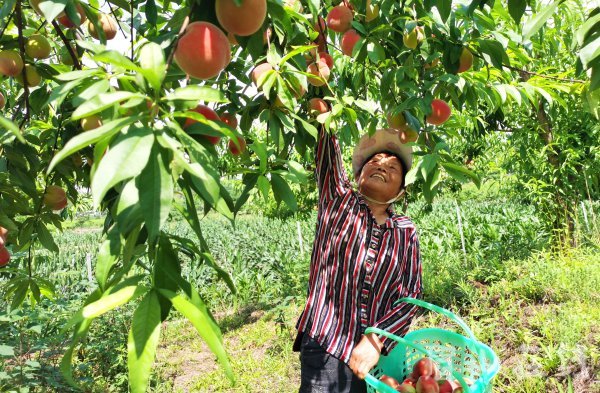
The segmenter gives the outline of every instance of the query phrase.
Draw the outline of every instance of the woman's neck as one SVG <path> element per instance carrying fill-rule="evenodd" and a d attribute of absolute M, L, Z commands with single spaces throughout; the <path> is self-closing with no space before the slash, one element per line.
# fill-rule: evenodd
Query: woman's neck
<path fill-rule="evenodd" d="M 366 202 L 372 214 L 379 225 L 383 224 L 389 216 L 388 212 L 389 204 L 381 204 L 374 202 L 365 199 Z"/>

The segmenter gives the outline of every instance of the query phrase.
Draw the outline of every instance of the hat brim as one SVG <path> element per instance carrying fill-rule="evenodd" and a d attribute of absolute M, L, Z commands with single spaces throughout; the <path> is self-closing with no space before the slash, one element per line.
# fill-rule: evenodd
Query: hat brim
<path fill-rule="evenodd" d="M 355 147 L 352 158 L 352 167 L 355 178 L 367 160 L 375 154 L 382 152 L 390 152 L 398 156 L 403 162 L 408 172 L 412 165 L 412 147 L 400 142 L 400 134 L 398 130 L 392 129 L 378 129 L 373 135 L 369 136 L 368 134 L 363 136 Z"/>

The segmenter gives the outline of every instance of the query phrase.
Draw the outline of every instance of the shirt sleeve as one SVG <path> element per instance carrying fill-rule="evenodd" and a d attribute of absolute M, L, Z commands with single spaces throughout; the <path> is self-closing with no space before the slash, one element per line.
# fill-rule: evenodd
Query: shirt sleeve
<path fill-rule="evenodd" d="M 408 241 L 407 251 L 403 263 L 401 287 L 396 290 L 398 299 L 403 297 L 422 298 L 422 285 L 421 278 L 422 274 L 421 259 L 418 238 L 415 230 L 413 230 Z M 419 310 L 418 306 L 411 304 L 402 302 L 392 308 L 379 320 L 375 323 L 374 327 L 387 331 L 397 336 L 403 337 L 408 332 L 412 320 Z M 383 349 L 384 354 L 388 353 L 396 343 L 395 341 L 385 337 L 379 337 L 384 346 Z"/>
<path fill-rule="evenodd" d="M 348 179 L 342 163 L 342 158 L 339 144 L 335 135 L 329 133 L 321 126 L 319 133 L 318 143 L 316 151 L 316 177 L 319 194 L 319 203 L 325 203 L 340 195 L 345 194 L 350 187 Z"/>

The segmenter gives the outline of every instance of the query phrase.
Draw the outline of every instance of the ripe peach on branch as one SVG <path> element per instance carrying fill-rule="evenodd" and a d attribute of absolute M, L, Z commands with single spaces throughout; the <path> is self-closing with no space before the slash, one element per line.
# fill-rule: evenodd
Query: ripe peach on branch
<path fill-rule="evenodd" d="M 0 267 L 4 267 L 7 266 L 10 261 L 11 257 L 11 256 L 8 250 L 3 246 L 1 247 L 0 248 Z"/>
<path fill-rule="evenodd" d="M 253 34 L 259 30 L 263 24 L 266 17 L 267 5 L 265 0 L 243 0 L 239 7 L 234 0 L 216 0 L 215 7 L 217 18 L 221 26 L 229 32 L 238 36 L 248 36 Z"/>
<path fill-rule="evenodd" d="M 309 100 L 309 109 L 312 114 L 321 114 L 326 113 L 329 111 L 329 107 L 327 103 L 327 102 L 320 98 L 313 98 Z"/>
<path fill-rule="evenodd" d="M 246 150 L 246 142 L 244 138 L 240 136 L 236 136 L 237 141 L 237 145 L 232 138 L 228 144 L 228 148 L 231 154 L 235 156 L 239 155 Z"/>
<path fill-rule="evenodd" d="M 270 63 L 261 63 L 254 68 L 251 73 L 251 78 L 253 82 L 256 86 L 260 87 L 261 85 L 262 80 L 260 79 L 263 74 L 274 69 L 273 68 Z"/>
<path fill-rule="evenodd" d="M 46 191 L 43 197 L 43 202 L 46 207 L 52 210 L 61 210 L 66 207 L 68 202 L 65 191 L 60 186 L 51 185 L 46 187 Z"/>
<path fill-rule="evenodd" d="M 76 10 L 79 15 L 80 19 L 79 24 L 69 18 L 69 17 L 64 11 L 57 17 L 57 21 L 67 28 L 74 28 L 84 23 L 87 19 L 85 12 L 82 5 L 76 2 Z"/>
<path fill-rule="evenodd" d="M 342 37 L 341 42 L 341 48 L 343 53 L 347 56 L 351 57 L 355 46 L 361 37 L 354 29 L 349 29 L 351 30 L 346 31 Z"/>
<path fill-rule="evenodd" d="M 105 36 L 106 40 L 111 40 L 115 38 L 117 33 L 118 26 L 116 20 L 112 16 L 102 13 L 100 13 L 98 17 L 98 22 Z M 94 38 L 99 40 L 99 34 L 97 30 L 95 25 L 90 21 L 88 21 L 87 26 L 89 34 Z"/>
<path fill-rule="evenodd" d="M 327 27 L 333 31 L 343 33 L 350 29 L 353 17 L 353 13 L 347 6 L 343 5 L 339 5 L 332 8 L 329 12 L 327 16 Z"/>
<path fill-rule="evenodd" d="M 330 74 L 330 70 L 325 62 L 317 61 L 319 62 L 313 63 L 308 66 L 307 73 L 314 75 L 308 77 L 308 82 L 314 86 L 323 86 L 329 80 Z"/>
<path fill-rule="evenodd" d="M 219 114 L 220 120 L 231 128 L 233 129 L 237 128 L 238 124 L 237 118 L 236 118 L 235 114 L 229 113 L 225 113 Z"/>
<path fill-rule="evenodd" d="M 6 76 L 10 76 L 14 77 L 20 74 L 24 66 L 24 62 L 19 53 L 13 50 L 2 50 L 0 53 L 0 73 Z"/>
<path fill-rule="evenodd" d="M 431 108 L 432 112 L 426 119 L 427 122 L 434 125 L 440 125 L 447 121 L 451 114 L 451 109 L 449 105 L 444 101 L 440 99 L 434 99 L 431 104 Z"/>
<path fill-rule="evenodd" d="M 174 56 L 175 61 L 184 72 L 192 77 L 200 79 L 209 79 L 215 77 L 228 65 L 231 58 L 231 51 L 229 42 L 226 35 L 216 26 L 208 22 L 192 22 L 186 28 L 185 32 L 178 41 Z"/>

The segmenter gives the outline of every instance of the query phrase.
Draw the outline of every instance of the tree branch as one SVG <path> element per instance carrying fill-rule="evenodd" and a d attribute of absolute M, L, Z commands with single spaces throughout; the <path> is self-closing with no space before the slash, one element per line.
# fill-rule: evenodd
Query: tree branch
<path fill-rule="evenodd" d="M 564 82 L 575 83 L 587 83 L 585 82 L 587 81 L 570 78 L 563 78 L 546 75 L 541 74 L 521 69 L 511 66 L 503 64 L 503 67 L 510 69 L 519 73 L 524 73 L 530 76 L 536 76 L 547 79 L 551 79 Z"/>
<path fill-rule="evenodd" d="M 120 24 L 119 19 L 115 13 L 113 8 L 110 2 L 108 0 L 106 3 L 108 6 L 110 10 L 111 15 L 112 14 L 119 29 L 123 35 L 125 38 L 126 36 L 126 35 Z M 133 33 L 133 22 L 131 26 L 131 30 Z"/>
<path fill-rule="evenodd" d="M 30 115 L 29 91 L 28 80 L 26 72 L 25 55 L 25 40 L 23 34 L 23 25 L 22 4 L 22 0 L 17 0 L 15 7 L 15 20 L 18 30 L 18 43 L 21 57 L 24 63 L 23 67 L 22 72 L 24 95 L 24 99 L 26 107 L 26 112 L 24 117 L 21 123 L 21 127 L 29 119 Z"/>
<path fill-rule="evenodd" d="M 71 44 L 69 42 L 67 38 L 64 34 L 55 20 L 54 19 L 51 23 L 57 33 L 65 45 L 70 55 L 73 60 L 73 65 L 76 69 L 80 70 L 82 69 L 81 64 L 77 55 Z"/>
<path fill-rule="evenodd" d="M 174 58 L 174 55 L 177 48 L 178 44 L 179 41 L 186 29 L 190 21 L 190 16 L 193 12 L 195 7 L 196 2 L 195 4 L 194 2 L 190 8 L 190 13 L 186 16 L 175 41 L 174 42 L 173 47 L 168 57 L 165 70 L 168 71 L 169 68 Z"/>
<path fill-rule="evenodd" d="M 10 23 L 11 18 L 14 16 L 15 10 L 13 10 L 8 17 L 6 21 L 6 23 L 0 32 L 0 37 L 1 39 L 5 31 Z"/>

